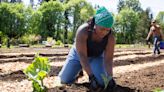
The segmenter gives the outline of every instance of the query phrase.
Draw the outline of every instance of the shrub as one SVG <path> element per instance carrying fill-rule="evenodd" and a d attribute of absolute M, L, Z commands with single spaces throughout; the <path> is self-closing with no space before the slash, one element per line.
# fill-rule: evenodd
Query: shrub
<path fill-rule="evenodd" d="M 55 45 L 59 45 L 59 46 L 63 44 L 59 39 L 58 41 L 56 41 Z"/>

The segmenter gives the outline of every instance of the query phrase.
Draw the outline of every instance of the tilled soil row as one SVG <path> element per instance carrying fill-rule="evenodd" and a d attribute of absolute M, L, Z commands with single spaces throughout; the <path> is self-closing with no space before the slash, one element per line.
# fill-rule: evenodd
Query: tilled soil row
<path fill-rule="evenodd" d="M 66 51 L 67 53 L 70 49 L 71 48 L 57 47 L 51 48 L 39 47 L 41 48 L 37 47 L 38 48 L 32 47 L 26 48 L 22 47 L 24 48 L 9 48 L 11 49 L 5 48 L 0 48 L 0 53 L 23 53 L 21 52 L 26 53 L 32 53 L 36 52 L 41 53 L 39 52 L 48 53 L 53 53 Z"/>
<path fill-rule="evenodd" d="M 5 58 L 5 59 L 0 59 L 0 63 L 9 63 L 9 62 L 26 62 L 26 63 L 31 63 L 34 60 L 34 57 L 17 57 L 17 58 Z M 64 56 L 51 56 L 51 57 L 48 57 L 51 61 L 64 61 L 66 59 L 67 56 L 65 55 Z M 45 57 L 45 56 L 44 56 Z M 46 57 L 47 57 L 47 56 Z"/>
<path fill-rule="evenodd" d="M 153 51 L 151 49 L 145 48 L 137 48 L 139 49 L 133 48 L 135 49 L 131 48 L 126 49 L 128 48 L 121 49 L 123 48 L 118 49 L 120 48 L 118 48 L 114 50 L 116 51 L 114 52 L 125 52 L 132 51 L 133 52 L 138 51 L 142 51 L 140 52 L 145 51 Z"/>
<path fill-rule="evenodd" d="M 16 58 L 23 57 L 33 57 L 38 53 L 2 53 L 4 54 L 0 54 L 0 59 L 11 58 L 15 58 L 18 57 Z M 55 56 L 64 56 L 68 55 L 68 52 L 57 52 L 55 53 L 39 53 L 40 56 L 44 56 L 48 57 Z"/>
<path fill-rule="evenodd" d="M 142 56 L 144 55 L 138 56 L 136 56 L 128 59 L 128 57 L 132 56 L 133 55 L 129 55 L 128 54 L 127 59 L 121 59 L 121 56 L 120 59 L 114 59 L 114 66 L 121 66 L 133 64 L 140 64 L 150 62 L 156 62 L 158 60 L 164 59 L 164 54 L 162 54 L 160 55 L 156 57 L 157 56 L 148 55 Z"/>
<path fill-rule="evenodd" d="M 140 55 L 151 54 L 153 52 L 147 51 L 138 51 L 132 52 L 134 51 L 125 51 L 123 52 L 116 52 L 114 53 L 114 57 L 117 57 L 131 55 Z"/>
<path fill-rule="evenodd" d="M 36 53 L 1 53 L 0 56 L 0 63 L 16 62 L 18 61 L 21 62 L 25 62 L 29 63 L 27 62 L 32 63 L 28 61 L 32 61 L 33 60 Z M 66 58 L 68 54 L 68 50 L 67 52 L 63 52 L 49 53 L 39 53 L 40 56 L 48 57 L 50 60 L 55 61 L 64 61 Z M 114 54 L 114 58 L 119 58 L 121 55 L 121 57 L 123 56 L 127 57 L 125 56 L 134 55 L 142 56 L 144 55 L 152 53 L 147 51 L 141 51 L 143 52 L 139 51 L 131 52 L 132 51 L 128 51 L 126 52 L 116 53 Z M 128 59 L 130 60 L 130 64 L 131 63 L 131 60 L 133 64 L 133 60 Z M 120 62 L 120 60 L 116 60 L 116 62 Z M 134 57 L 133 59 L 135 59 Z M 123 58 L 122 60 L 124 60 Z M 127 62 L 129 62 L 128 60 Z"/>

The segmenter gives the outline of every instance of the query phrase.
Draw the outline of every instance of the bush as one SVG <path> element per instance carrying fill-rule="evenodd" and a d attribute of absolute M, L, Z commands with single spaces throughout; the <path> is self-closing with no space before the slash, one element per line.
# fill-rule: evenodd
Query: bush
<path fill-rule="evenodd" d="M 40 37 L 32 34 L 30 35 L 26 35 L 22 36 L 19 40 L 19 43 L 24 44 L 36 44 L 40 39 Z"/>
<path fill-rule="evenodd" d="M 58 45 L 59 46 L 64 44 L 59 40 L 57 41 L 56 41 L 55 45 Z"/>

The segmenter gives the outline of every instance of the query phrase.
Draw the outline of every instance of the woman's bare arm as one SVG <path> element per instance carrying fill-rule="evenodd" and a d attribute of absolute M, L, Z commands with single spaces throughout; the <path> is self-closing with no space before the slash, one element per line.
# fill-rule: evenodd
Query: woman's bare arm
<path fill-rule="evenodd" d="M 150 37 L 153 33 L 152 27 L 151 27 L 147 37 L 146 40 L 149 40 Z"/>
<path fill-rule="evenodd" d="M 108 74 L 108 75 L 113 76 L 113 63 L 114 49 L 115 43 L 115 39 L 113 35 L 114 34 L 110 34 L 108 38 L 108 43 L 105 50 L 104 55 L 104 62 L 105 64 L 104 65 L 106 70 Z"/>
<path fill-rule="evenodd" d="M 87 50 L 87 39 L 88 37 L 87 32 L 85 27 L 80 27 L 77 32 L 76 37 L 75 43 L 77 50 L 78 53 L 80 57 L 80 62 L 82 66 L 83 70 L 84 69 L 88 75 L 91 75 L 92 73 L 89 62 L 88 63 Z"/>

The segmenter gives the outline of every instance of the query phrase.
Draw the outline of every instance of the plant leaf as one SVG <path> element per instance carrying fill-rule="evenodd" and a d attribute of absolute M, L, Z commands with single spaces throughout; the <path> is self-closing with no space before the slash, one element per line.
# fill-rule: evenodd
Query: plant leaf
<path fill-rule="evenodd" d="M 104 82 L 105 87 L 103 88 L 106 89 L 109 83 L 109 81 L 113 78 L 111 76 L 107 77 L 106 75 L 102 74 L 101 75 L 101 76 Z"/>
<path fill-rule="evenodd" d="M 26 69 L 25 68 L 23 72 L 27 75 L 29 79 L 33 81 L 33 92 L 45 92 L 45 87 L 43 85 L 43 80 L 46 76 L 50 70 L 50 66 L 48 58 L 42 57 L 41 58 L 38 54 L 37 57 L 36 55 L 32 63 L 33 64 L 30 64 Z"/>

